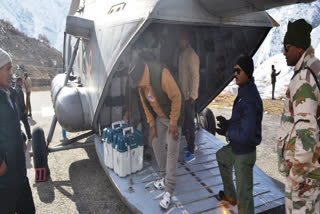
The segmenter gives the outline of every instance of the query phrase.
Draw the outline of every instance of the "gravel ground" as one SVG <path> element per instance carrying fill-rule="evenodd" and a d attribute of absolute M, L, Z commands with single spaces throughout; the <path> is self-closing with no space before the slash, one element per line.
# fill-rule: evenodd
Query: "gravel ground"
<path fill-rule="evenodd" d="M 101 213 L 130 213 L 128 209 L 118 196 L 109 180 L 101 167 L 94 146 L 86 149 L 77 149 L 64 151 L 60 152 L 50 153 L 48 157 L 48 162 L 51 172 L 51 177 L 46 183 L 35 183 L 33 164 L 33 160 L 27 157 L 28 176 L 29 178 L 37 213 L 41 214 L 58 213 L 64 214 L 83 213 L 81 214 L 93 213 L 97 214 Z M 43 127 L 46 138 L 49 131 L 53 114 L 52 104 L 51 100 L 50 91 L 42 91 L 38 92 L 32 92 L 31 97 L 31 102 L 33 114 L 33 118 L 28 120 L 33 127 L 38 126 Z M 51 145 L 59 144 L 62 138 L 62 129 L 58 123 L 57 125 Z M 75 134 L 67 133 L 67 137 L 70 138 L 79 134 Z M 28 143 L 28 150 L 31 146 L 31 143 Z M 93 140 L 89 138 L 88 141 Z"/>

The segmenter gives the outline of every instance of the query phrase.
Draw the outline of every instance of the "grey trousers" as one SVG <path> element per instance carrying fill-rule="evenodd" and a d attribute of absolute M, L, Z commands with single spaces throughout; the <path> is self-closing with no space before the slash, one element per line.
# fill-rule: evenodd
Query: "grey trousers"
<path fill-rule="evenodd" d="M 182 127 L 178 126 L 179 136 L 178 140 L 175 141 L 169 133 L 170 123 L 169 119 L 161 118 L 157 117 L 156 122 L 156 127 L 158 138 L 153 138 L 152 145 L 158 166 L 159 166 L 160 172 L 161 177 L 165 177 L 165 191 L 172 194 L 175 188 L 176 182 L 176 174 L 177 164 L 179 153 L 180 142 L 181 134 L 181 128 Z"/>

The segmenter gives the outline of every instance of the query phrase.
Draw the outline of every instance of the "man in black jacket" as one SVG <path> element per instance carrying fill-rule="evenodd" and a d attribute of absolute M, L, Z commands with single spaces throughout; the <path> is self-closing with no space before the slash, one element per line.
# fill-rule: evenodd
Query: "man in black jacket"
<path fill-rule="evenodd" d="M 27 176 L 26 175 L 26 167 L 24 149 L 24 144 L 21 132 L 19 118 L 15 103 L 15 102 L 10 95 L 10 89 L 12 74 L 12 62 L 10 57 L 7 52 L 6 52 L 0 48 L 0 213 L 10 214 L 13 213 L 26 213 L 30 214 L 35 213 L 35 209 L 32 194 Z"/>
<path fill-rule="evenodd" d="M 253 62 L 251 57 L 247 56 L 241 56 L 238 60 L 234 68 L 234 71 L 237 85 L 239 85 L 238 94 L 234 102 L 231 119 L 227 120 L 221 116 L 217 117 L 220 129 L 216 129 L 218 133 L 225 136 L 230 143 L 226 146 L 222 147 L 216 154 L 216 156 L 223 182 L 224 191 L 220 191 L 218 198 L 220 200 L 225 200 L 234 205 L 237 203 L 239 214 L 254 214 L 253 185 L 253 169 L 256 159 L 256 146 L 260 144 L 261 140 L 261 128 L 263 112 L 263 105 L 258 91 L 254 82 L 253 73 Z M 233 182 L 233 166 L 235 170 L 236 180 L 236 191 Z"/>
<path fill-rule="evenodd" d="M 23 82 L 21 77 L 18 77 L 16 81 L 16 87 L 15 89 L 17 94 L 16 98 L 16 102 L 20 119 L 23 123 L 27 134 L 28 139 L 31 139 L 32 137 L 30 129 L 30 126 L 28 120 L 27 114 L 26 107 L 24 99 L 24 94 L 22 88 L 22 86 Z"/>

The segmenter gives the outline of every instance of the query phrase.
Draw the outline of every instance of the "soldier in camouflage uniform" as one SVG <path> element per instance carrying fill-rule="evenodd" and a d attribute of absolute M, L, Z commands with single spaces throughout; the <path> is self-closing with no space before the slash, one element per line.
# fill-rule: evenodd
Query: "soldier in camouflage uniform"
<path fill-rule="evenodd" d="M 320 62 L 314 55 L 314 49 L 310 46 L 311 42 L 310 34 L 312 30 L 312 26 L 303 19 L 293 22 L 289 22 L 287 32 L 284 38 L 284 54 L 288 66 L 294 66 L 294 74 L 291 80 L 286 93 L 286 99 L 284 107 L 284 111 L 281 118 L 281 127 L 277 145 L 277 151 L 279 159 L 279 169 L 280 173 L 286 176 L 285 198 L 286 208 L 286 213 L 319 213 L 320 187 L 319 189 L 320 173 L 320 165 L 318 160 L 320 156 L 319 128 L 320 110 L 320 92 L 315 77 L 319 80 L 320 72 Z M 317 76 L 312 76 L 313 72 Z"/>

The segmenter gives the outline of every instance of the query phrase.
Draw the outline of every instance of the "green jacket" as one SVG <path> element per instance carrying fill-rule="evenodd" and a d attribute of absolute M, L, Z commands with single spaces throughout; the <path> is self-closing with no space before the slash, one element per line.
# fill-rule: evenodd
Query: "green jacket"
<path fill-rule="evenodd" d="M 163 112 L 167 117 L 168 118 L 170 118 L 171 107 L 172 103 L 165 92 L 162 89 L 162 76 L 163 70 L 165 66 L 155 61 L 148 61 L 147 64 L 149 68 L 150 79 L 150 83 L 160 107 Z M 184 105 L 184 97 L 179 86 L 180 85 L 176 83 L 179 89 L 181 96 L 181 104 L 180 115 L 178 121 L 178 125 L 181 126 L 183 125 Z M 144 101 L 145 102 L 148 109 L 152 114 L 155 119 L 157 115 L 153 110 L 151 106 L 147 100 L 144 93 L 141 93 Z"/>
<path fill-rule="evenodd" d="M 0 189 L 16 187 L 20 185 L 23 185 L 26 179 L 26 169 L 24 149 L 24 145 L 22 137 L 19 118 L 16 107 L 14 104 L 16 102 L 12 99 L 13 109 L 9 103 L 7 94 L 0 88 L 0 165 L 5 160 L 7 165 L 7 170 L 6 174 L 0 177 Z"/>

